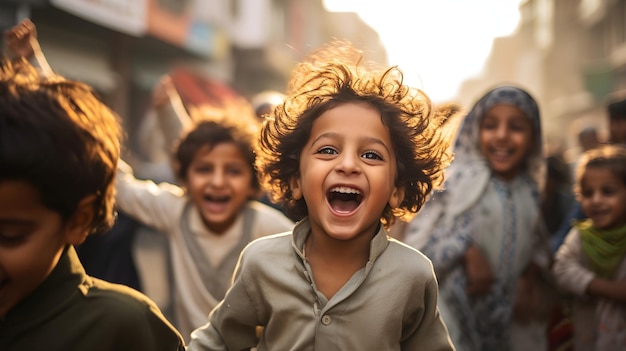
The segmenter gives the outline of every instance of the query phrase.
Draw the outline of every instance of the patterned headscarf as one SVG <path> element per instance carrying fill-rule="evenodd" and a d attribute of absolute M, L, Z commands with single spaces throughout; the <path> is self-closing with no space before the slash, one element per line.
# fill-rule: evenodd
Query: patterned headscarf
<path fill-rule="evenodd" d="M 419 249 L 424 243 L 436 222 L 440 225 L 447 225 L 457 216 L 476 203 L 485 190 L 491 176 L 491 170 L 485 157 L 480 150 L 479 139 L 480 125 L 485 113 L 495 105 L 506 104 L 519 108 L 532 121 L 534 142 L 532 153 L 527 160 L 521 176 L 530 178 L 530 183 L 534 184 L 533 198 L 539 203 L 539 195 L 544 183 L 545 165 L 543 154 L 543 144 L 539 110 L 536 102 L 525 90 L 512 86 L 500 86 L 488 92 L 478 100 L 463 121 L 457 134 L 454 145 L 454 160 L 446 171 L 446 179 L 443 191 L 433 193 L 414 221 L 420 222 L 417 229 L 415 224 L 407 234 L 406 242 Z"/>

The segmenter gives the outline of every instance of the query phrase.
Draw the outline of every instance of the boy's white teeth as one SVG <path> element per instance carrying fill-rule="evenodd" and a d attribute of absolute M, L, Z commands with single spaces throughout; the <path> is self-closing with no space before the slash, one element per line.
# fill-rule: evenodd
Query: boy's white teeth
<path fill-rule="evenodd" d="M 349 194 L 360 194 L 360 191 L 356 189 L 347 187 L 340 186 L 342 187 L 335 187 L 330 190 L 332 192 L 344 193 Z"/>
<path fill-rule="evenodd" d="M 492 151 L 495 153 L 493 154 L 500 156 L 504 156 L 508 155 L 508 151 L 506 150 L 500 149 L 496 149 Z"/>

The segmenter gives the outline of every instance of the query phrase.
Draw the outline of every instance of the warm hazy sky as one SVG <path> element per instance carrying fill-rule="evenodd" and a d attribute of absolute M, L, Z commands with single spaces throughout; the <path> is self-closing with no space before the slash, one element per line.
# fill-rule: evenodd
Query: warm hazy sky
<path fill-rule="evenodd" d="M 412 86 L 421 87 L 436 103 L 452 99 L 456 94 L 461 82 L 465 79 L 479 74 L 490 50 L 493 37 L 509 35 L 515 30 L 519 19 L 518 5 L 521 0 L 383 0 L 324 0 L 327 8 L 332 11 L 355 11 L 371 26 L 378 32 L 387 50 L 390 64 L 399 66 L 405 75 L 405 82 Z"/>

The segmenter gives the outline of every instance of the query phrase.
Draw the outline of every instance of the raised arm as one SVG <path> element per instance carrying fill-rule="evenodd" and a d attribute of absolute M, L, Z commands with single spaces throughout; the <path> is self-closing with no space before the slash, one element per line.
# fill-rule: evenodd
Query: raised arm
<path fill-rule="evenodd" d="M 626 281 L 614 281 L 597 276 L 593 271 L 586 266 L 580 237 L 579 233 L 576 229 L 572 229 L 559 249 L 556 255 L 553 271 L 556 280 L 559 286 L 579 296 L 585 295 L 604 298 L 623 303 L 626 302 Z"/>
<path fill-rule="evenodd" d="M 158 120 L 158 124 L 164 136 L 166 148 L 170 148 L 180 137 L 182 132 L 190 126 L 192 122 L 191 118 L 187 112 L 183 103 L 172 81 L 170 76 L 166 75 L 159 82 L 153 91 L 152 100 L 152 107 L 155 111 Z"/>
<path fill-rule="evenodd" d="M 586 291 L 588 295 L 593 296 L 606 298 L 618 302 L 622 303 L 626 303 L 626 281 L 614 281 L 599 277 L 595 277 L 588 285 Z"/>
<path fill-rule="evenodd" d="M 555 279 L 560 288 L 579 296 L 585 296 L 587 287 L 596 275 L 586 266 L 579 232 L 574 227 L 567 235 L 563 243 L 559 248 L 556 254 L 552 270 Z"/>
<path fill-rule="evenodd" d="M 151 179 L 157 182 L 166 181 L 172 183 L 177 183 L 172 166 L 172 155 L 174 143 L 180 139 L 182 132 L 190 126 L 191 120 L 169 76 L 162 77 L 153 89 L 152 97 L 148 112 L 144 117 L 137 131 L 137 140 L 139 152 L 136 156 L 130 153 L 125 157 L 135 170 L 137 177 L 144 179 Z"/>

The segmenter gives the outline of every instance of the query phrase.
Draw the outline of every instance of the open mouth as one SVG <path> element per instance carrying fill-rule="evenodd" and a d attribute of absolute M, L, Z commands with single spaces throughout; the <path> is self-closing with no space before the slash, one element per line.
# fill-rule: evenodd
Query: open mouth
<path fill-rule="evenodd" d="M 230 196 L 221 196 L 209 195 L 205 195 L 204 198 L 205 201 L 210 202 L 221 204 L 222 204 L 226 203 L 230 201 Z"/>
<path fill-rule="evenodd" d="M 212 213 L 221 213 L 227 210 L 229 204 L 232 196 L 227 196 L 205 195 L 203 198 L 203 202 L 202 207 Z"/>
<path fill-rule="evenodd" d="M 363 197 L 360 190 L 353 188 L 342 186 L 331 188 L 327 195 L 327 200 L 331 207 L 334 212 L 345 214 L 350 213 L 354 211 L 359 206 L 361 202 Z"/>

